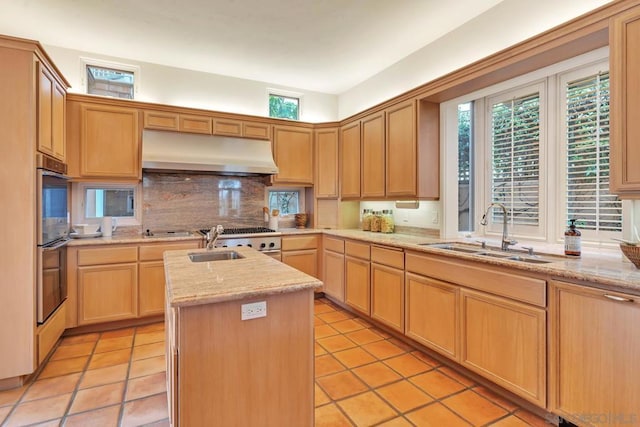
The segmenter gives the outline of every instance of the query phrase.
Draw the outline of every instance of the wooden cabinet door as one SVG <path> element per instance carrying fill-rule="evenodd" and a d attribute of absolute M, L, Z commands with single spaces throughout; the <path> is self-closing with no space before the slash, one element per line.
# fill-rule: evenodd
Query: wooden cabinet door
<path fill-rule="evenodd" d="M 139 264 L 139 278 L 138 313 L 140 317 L 160 314 L 164 314 L 165 285 L 164 263 L 160 261 L 154 262 L 145 262 Z"/>
<path fill-rule="evenodd" d="M 345 288 L 344 284 L 345 259 L 344 254 L 326 250 L 323 250 L 323 260 L 324 272 L 323 279 L 324 285 L 323 289 L 324 293 L 341 302 L 345 301 Z"/>
<path fill-rule="evenodd" d="M 510 391 L 542 407 L 546 407 L 546 310 L 498 297 L 465 289 L 461 289 L 461 364 Z"/>
<path fill-rule="evenodd" d="M 283 251 L 281 258 L 282 262 L 303 272 L 314 277 L 318 277 L 317 268 L 318 261 L 317 258 L 317 249 L 310 249 L 306 250 L 288 251 Z"/>
<path fill-rule="evenodd" d="M 416 114 L 415 101 L 411 100 L 386 109 L 386 197 L 415 197 L 417 193 L 417 156 L 416 133 Z"/>
<path fill-rule="evenodd" d="M 439 352 L 447 355 L 454 360 L 459 360 L 459 287 L 451 284 L 410 273 L 406 273 L 406 323 L 405 328 L 407 336 Z"/>
<path fill-rule="evenodd" d="M 126 178 L 139 179 L 141 175 L 140 150 L 140 133 L 138 125 L 138 110 L 133 108 L 113 107 L 95 104 L 82 103 L 81 107 L 80 160 L 80 176 L 85 177 L 108 178 Z"/>
<path fill-rule="evenodd" d="M 355 309 L 369 316 L 371 313 L 371 300 L 370 261 L 347 256 L 345 256 L 345 302 Z"/>
<path fill-rule="evenodd" d="M 631 425 L 637 423 L 640 398 L 640 365 L 637 358 L 640 353 L 640 338 L 637 327 L 640 323 L 640 302 L 638 297 L 552 281 L 550 288 L 549 315 L 550 329 L 550 409 L 568 420 L 578 424 L 585 422 L 575 416 L 590 414 L 608 414 L 616 417 L 614 421 L 599 420 L 592 425 Z"/>
<path fill-rule="evenodd" d="M 64 135 L 65 115 L 65 103 L 66 93 L 64 88 L 59 84 L 54 76 L 41 62 L 37 62 L 37 150 L 53 157 L 61 161 L 65 162 L 65 139 Z"/>
<path fill-rule="evenodd" d="M 626 194 L 637 197 L 640 193 L 640 170 L 637 166 L 637 161 L 640 157 L 640 122 L 637 118 L 640 114 L 640 7 L 636 7 L 612 19 L 610 26 L 610 84 L 611 92 L 610 115 L 610 127 L 611 131 L 610 144 L 610 192 L 623 196 Z"/>
<path fill-rule="evenodd" d="M 149 129 L 173 131 L 179 131 L 179 113 L 151 111 L 143 111 L 143 125 L 145 129 Z"/>
<path fill-rule="evenodd" d="M 316 168 L 317 174 L 315 183 L 315 194 L 317 198 L 336 198 L 339 196 L 338 183 L 338 152 L 339 148 L 338 139 L 338 128 L 331 128 L 329 129 L 322 129 L 316 130 Z"/>
<path fill-rule="evenodd" d="M 271 125 L 264 123 L 242 122 L 242 136 L 248 138 L 268 140 L 271 139 Z"/>
<path fill-rule="evenodd" d="M 385 195 L 385 117 L 384 112 L 379 112 L 361 119 L 362 135 L 362 148 L 361 165 L 362 169 L 361 188 L 361 196 L 364 198 L 383 198 Z"/>
<path fill-rule="evenodd" d="M 279 173 L 273 177 L 273 181 L 276 185 L 280 183 L 287 184 L 297 184 L 305 186 L 309 186 L 313 185 L 313 129 L 290 126 L 280 126 L 274 126 L 274 138 L 273 142 L 274 154 L 274 160 L 279 169 Z"/>
<path fill-rule="evenodd" d="M 52 102 L 51 123 L 52 140 L 53 156 L 59 160 L 64 162 L 66 159 L 66 146 L 65 131 L 66 92 L 64 88 L 56 82 L 54 81 Z"/>
<path fill-rule="evenodd" d="M 179 128 L 180 132 L 196 133 L 210 135 L 212 134 L 212 120 L 210 117 L 190 115 L 179 114 Z"/>
<path fill-rule="evenodd" d="M 239 137 L 243 136 L 242 135 L 242 123 L 240 120 L 217 118 L 213 118 L 213 134 L 216 135 Z"/>
<path fill-rule="evenodd" d="M 361 194 L 361 159 L 360 161 L 361 147 L 360 122 L 358 121 L 345 125 L 340 130 L 340 179 L 341 197 L 345 199 L 350 198 L 359 198 Z"/>
<path fill-rule="evenodd" d="M 81 267 L 77 269 L 78 303 L 78 324 L 82 325 L 134 318 L 138 316 L 138 309 L 137 262 L 127 264 L 117 264 Z"/>
<path fill-rule="evenodd" d="M 384 323 L 399 332 L 404 333 L 404 270 L 391 267 L 371 262 L 371 317 Z"/>

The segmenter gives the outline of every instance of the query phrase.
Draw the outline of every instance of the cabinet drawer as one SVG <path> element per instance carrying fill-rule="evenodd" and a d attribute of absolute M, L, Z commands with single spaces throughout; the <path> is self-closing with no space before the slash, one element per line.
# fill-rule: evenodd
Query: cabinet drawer
<path fill-rule="evenodd" d="M 523 276 L 489 267 L 478 266 L 450 260 L 446 260 L 428 256 L 407 253 L 407 271 L 461 285 L 543 307 L 546 307 L 546 281 L 541 279 Z"/>
<path fill-rule="evenodd" d="M 194 249 L 199 247 L 199 242 L 183 242 L 179 243 L 162 244 L 148 245 L 144 245 L 140 246 L 139 251 L 139 261 L 146 261 L 163 260 L 163 254 L 165 251 L 176 250 L 190 249 Z"/>
<path fill-rule="evenodd" d="M 151 111 L 145 111 L 143 117 L 143 123 L 145 129 L 152 129 L 169 130 L 178 131 L 178 114 L 172 113 L 167 113 Z"/>
<path fill-rule="evenodd" d="M 66 323 L 66 302 L 65 300 L 56 311 L 38 331 L 38 364 L 42 363 L 64 331 Z"/>
<path fill-rule="evenodd" d="M 243 125 L 243 129 L 242 133 L 244 137 L 250 138 L 261 139 L 270 139 L 271 130 L 271 126 L 269 124 L 255 123 L 248 123 L 244 122 Z"/>
<path fill-rule="evenodd" d="M 78 250 L 78 266 L 120 263 L 133 262 L 137 262 L 137 247 L 119 247 L 115 248 L 100 248 L 82 249 Z"/>
<path fill-rule="evenodd" d="M 362 259 L 369 260 L 370 258 L 370 246 L 367 244 L 358 243 L 350 241 L 345 241 L 345 253 L 346 255 Z"/>
<path fill-rule="evenodd" d="M 382 248 L 383 247 L 371 246 L 371 261 L 376 263 L 385 265 L 400 269 L 404 269 L 404 252 L 401 250 L 397 250 Z"/>
<path fill-rule="evenodd" d="M 323 242 L 324 246 L 324 249 L 327 250 L 339 253 L 344 253 L 345 247 L 345 243 L 343 240 L 325 237 Z"/>
<path fill-rule="evenodd" d="M 307 235 L 303 236 L 283 237 L 282 240 L 282 251 L 294 250 L 311 249 L 316 249 L 318 246 L 318 237 L 315 235 Z"/>
<path fill-rule="evenodd" d="M 179 131 L 184 132 L 206 134 L 210 135 L 212 132 L 212 119 L 208 117 L 198 116 L 180 115 L 179 120 Z"/>

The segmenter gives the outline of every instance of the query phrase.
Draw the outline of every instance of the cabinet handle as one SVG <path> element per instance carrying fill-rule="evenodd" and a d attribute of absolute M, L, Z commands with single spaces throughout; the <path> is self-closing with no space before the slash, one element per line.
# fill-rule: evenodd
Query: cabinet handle
<path fill-rule="evenodd" d="M 634 301 L 634 299 L 630 298 L 626 298 L 614 295 L 604 294 L 603 296 L 606 298 L 619 302 L 624 302 L 633 303 Z"/>

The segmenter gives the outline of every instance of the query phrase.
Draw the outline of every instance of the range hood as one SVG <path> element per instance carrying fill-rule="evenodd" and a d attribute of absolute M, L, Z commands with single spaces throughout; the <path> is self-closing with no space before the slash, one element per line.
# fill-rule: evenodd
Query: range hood
<path fill-rule="evenodd" d="M 170 171 L 192 171 L 214 173 L 230 175 L 269 175 L 278 173 L 278 169 L 273 159 L 270 141 L 172 132 L 148 130 L 144 130 L 142 138 L 142 168 L 147 170 Z"/>

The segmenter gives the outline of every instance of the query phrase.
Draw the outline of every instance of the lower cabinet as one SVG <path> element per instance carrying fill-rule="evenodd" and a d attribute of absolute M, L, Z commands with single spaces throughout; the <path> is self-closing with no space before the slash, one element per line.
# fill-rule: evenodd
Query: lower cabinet
<path fill-rule="evenodd" d="M 281 261 L 286 264 L 314 277 L 318 277 L 318 253 L 319 239 L 317 235 L 303 235 L 301 236 L 286 236 L 282 238 L 282 246 Z"/>
<path fill-rule="evenodd" d="M 550 409 L 555 413 L 579 425 L 637 425 L 640 421 L 640 364 L 637 359 L 640 354 L 640 338 L 637 327 L 640 323 L 640 297 L 590 288 L 557 281 L 551 281 L 549 300 L 550 344 Z"/>
<path fill-rule="evenodd" d="M 56 310 L 47 320 L 43 325 L 38 326 L 37 333 L 37 357 L 38 365 L 40 365 L 48 355 L 64 331 L 66 323 L 66 311 L 67 301 L 63 301 L 61 305 Z"/>
<path fill-rule="evenodd" d="M 328 237 L 324 237 L 323 242 L 323 281 L 324 283 L 323 292 L 333 298 L 341 302 L 345 302 L 345 267 L 344 244 L 344 240 Z"/>
<path fill-rule="evenodd" d="M 371 317 L 404 334 L 404 252 L 401 250 L 383 248 L 376 246 L 372 246 L 371 251 Z"/>
<path fill-rule="evenodd" d="M 137 262 L 130 263 L 78 267 L 78 324 L 81 325 L 127 319 L 137 317 L 138 313 L 137 303 L 138 299 L 137 284 Z"/>
<path fill-rule="evenodd" d="M 371 314 L 370 248 L 369 244 L 363 244 L 349 241 L 345 241 L 345 302 L 354 309 L 368 316 Z"/>
<path fill-rule="evenodd" d="M 152 262 L 141 262 L 139 266 L 139 293 L 140 297 L 139 304 L 139 316 L 142 317 L 152 315 L 161 314 L 164 312 L 165 284 L 164 263 L 160 261 Z"/>

